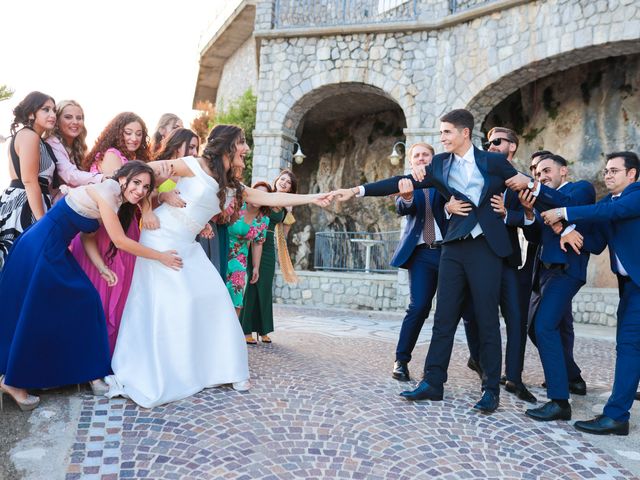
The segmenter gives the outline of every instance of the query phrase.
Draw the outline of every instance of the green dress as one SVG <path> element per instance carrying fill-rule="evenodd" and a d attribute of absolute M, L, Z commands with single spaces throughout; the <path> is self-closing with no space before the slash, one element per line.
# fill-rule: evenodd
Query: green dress
<path fill-rule="evenodd" d="M 228 227 L 229 246 L 226 285 L 235 307 L 240 309 L 243 305 L 243 297 L 247 280 L 247 270 L 248 248 L 250 241 L 261 243 L 265 241 L 267 229 L 269 224 L 269 217 L 257 215 L 250 225 L 245 223 L 244 219 L 246 212 L 246 203 L 243 203 L 239 219 L 234 223 Z"/>
<path fill-rule="evenodd" d="M 283 222 L 287 212 L 284 208 L 277 212 L 272 211 L 269 217 L 269 227 L 263 247 L 259 272 L 259 278 L 257 284 L 248 284 L 245 294 L 244 307 L 240 317 L 243 330 L 246 335 L 256 331 L 259 335 L 267 335 L 273 331 L 273 282 L 275 274 L 276 259 L 275 240 L 275 228 L 276 224 Z M 252 277 L 252 269 L 251 252 L 249 258 L 247 272 L 248 277 Z"/>

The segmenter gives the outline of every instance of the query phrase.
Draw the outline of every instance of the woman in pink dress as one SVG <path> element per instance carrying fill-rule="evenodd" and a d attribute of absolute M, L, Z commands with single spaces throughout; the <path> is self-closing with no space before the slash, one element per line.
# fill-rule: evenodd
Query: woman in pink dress
<path fill-rule="evenodd" d="M 122 315 L 130 287 L 135 263 L 135 256 L 115 248 L 103 226 L 97 230 L 96 238 L 99 251 L 109 268 L 116 273 L 119 280 L 115 286 L 110 287 L 90 260 L 85 252 L 79 237 L 73 240 L 71 247 L 74 256 L 100 294 L 105 314 L 110 351 L 112 355 L 113 353 Z M 127 162 L 134 159 L 148 161 L 149 155 L 147 140 L 147 130 L 144 122 L 137 114 L 125 112 L 116 116 L 103 131 L 97 139 L 94 147 L 85 158 L 82 166 L 84 170 L 109 176 Z M 122 220 L 127 236 L 136 241 L 140 239 L 139 214 Z"/>

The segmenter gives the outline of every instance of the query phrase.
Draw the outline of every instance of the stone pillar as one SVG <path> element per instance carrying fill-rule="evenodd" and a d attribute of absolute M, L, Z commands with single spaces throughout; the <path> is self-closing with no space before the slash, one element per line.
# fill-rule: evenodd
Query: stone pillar
<path fill-rule="evenodd" d="M 297 140 L 289 134 L 282 131 L 262 130 L 254 130 L 253 134 L 254 146 L 252 183 L 263 180 L 270 183 L 276 178 L 282 169 L 287 168 L 291 168 L 292 163 L 293 143 Z"/>

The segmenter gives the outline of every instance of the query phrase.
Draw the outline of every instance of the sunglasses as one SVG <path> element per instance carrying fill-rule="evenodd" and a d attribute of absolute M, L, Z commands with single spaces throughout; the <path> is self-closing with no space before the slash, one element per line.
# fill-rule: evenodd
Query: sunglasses
<path fill-rule="evenodd" d="M 489 149 L 491 145 L 497 146 L 501 145 L 502 141 L 507 141 L 505 142 L 514 143 L 509 140 L 505 138 L 497 138 L 495 139 L 487 142 L 483 144 L 485 151 Z"/>

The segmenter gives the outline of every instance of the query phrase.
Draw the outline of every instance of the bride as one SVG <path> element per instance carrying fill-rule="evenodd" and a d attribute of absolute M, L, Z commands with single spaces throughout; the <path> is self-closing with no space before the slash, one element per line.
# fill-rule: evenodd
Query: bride
<path fill-rule="evenodd" d="M 330 202 L 328 194 L 304 195 L 262 192 L 241 185 L 233 172 L 244 168 L 244 157 L 250 151 L 241 128 L 230 125 L 218 125 L 212 131 L 201 158 L 190 157 L 150 163 L 155 168 L 170 167 L 176 176 L 181 177 L 176 187 L 187 205 L 181 209 L 164 203 L 154 211 L 161 223 L 157 230 L 143 230 L 139 243 L 160 250 L 176 249 L 185 266 L 178 272 L 159 263 L 141 258 L 137 260 L 112 361 L 113 374 L 105 379 L 110 387 L 108 396 L 126 395 L 142 407 L 149 408 L 190 396 L 208 387 L 231 383 L 236 390 L 247 390 L 249 386 L 248 356 L 244 335 L 225 285 L 195 238 L 213 216 L 224 210 L 232 195 L 236 197 L 235 206 L 240 209 L 244 201 L 260 205 L 279 207 L 301 205 L 309 203 L 325 206 Z"/>

